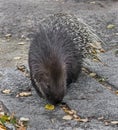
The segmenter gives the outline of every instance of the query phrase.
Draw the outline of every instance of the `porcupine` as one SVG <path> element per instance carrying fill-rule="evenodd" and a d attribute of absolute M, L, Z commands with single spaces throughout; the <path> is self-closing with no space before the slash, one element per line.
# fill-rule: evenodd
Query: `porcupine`
<path fill-rule="evenodd" d="M 36 32 L 31 43 L 29 51 L 29 65 L 32 84 L 37 91 L 40 96 L 45 98 L 50 102 L 53 104 L 56 104 L 61 102 L 63 98 L 70 83 L 75 82 L 77 79 L 81 71 L 82 61 L 83 63 L 83 58 L 87 56 L 88 55 L 92 57 L 93 56 L 97 56 L 92 53 L 92 51 L 98 52 L 95 50 L 99 50 L 101 49 L 101 45 L 98 46 L 100 47 L 96 47 L 96 42 L 102 42 L 97 35 L 94 34 L 88 26 L 75 16 L 73 15 L 58 13 L 60 14 L 56 14 L 49 16 L 43 20 L 41 22 L 39 26 L 39 31 Z"/>

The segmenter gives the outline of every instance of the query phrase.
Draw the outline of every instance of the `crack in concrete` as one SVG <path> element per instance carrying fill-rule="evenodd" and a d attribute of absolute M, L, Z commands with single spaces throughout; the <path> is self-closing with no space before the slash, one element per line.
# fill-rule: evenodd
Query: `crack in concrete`
<path fill-rule="evenodd" d="M 91 76 L 93 78 L 105 87 L 110 90 L 115 94 L 115 92 L 117 89 L 117 87 L 116 86 L 112 84 L 107 81 L 106 80 L 105 78 L 101 76 L 96 73 L 95 72 L 96 75 L 95 76 Z M 83 71 L 90 76 L 90 73 L 93 73 L 93 71 L 89 70 L 89 69 L 84 67 Z"/>

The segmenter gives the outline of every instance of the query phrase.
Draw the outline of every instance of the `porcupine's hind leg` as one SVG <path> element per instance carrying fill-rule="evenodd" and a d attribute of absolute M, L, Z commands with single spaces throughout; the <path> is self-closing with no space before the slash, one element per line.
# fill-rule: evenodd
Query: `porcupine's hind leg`
<path fill-rule="evenodd" d="M 67 86 L 69 86 L 69 84 L 70 84 L 77 81 L 78 77 L 81 72 L 82 64 L 82 56 L 79 55 L 78 57 L 79 57 L 79 59 L 77 58 L 78 59 L 74 59 L 77 60 L 71 64 L 71 68 L 70 69 L 67 73 Z M 80 61 L 80 59 L 81 59 L 81 60 Z M 77 61 L 78 60 L 78 63 Z"/>

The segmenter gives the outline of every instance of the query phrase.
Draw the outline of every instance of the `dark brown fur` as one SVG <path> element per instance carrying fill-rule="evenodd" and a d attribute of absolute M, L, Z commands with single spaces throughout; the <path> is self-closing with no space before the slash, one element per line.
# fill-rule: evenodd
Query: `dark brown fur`
<path fill-rule="evenodd" d="M 32 83 L 35 88 L 38 92 L 40 96 L 47 98 L 51 103 L 55 104 L 61 102 L 66 92 L 67 88 L 67 86 L 71 83 L 76 81 L 81 70 L 82 58 L 83 58 L 82 54 L 82 50 L 81 45 L 78 52 L 78 50 L 74 43 L 72 38 L 66 29 L 66 25 L 58 24 L 58 28 L 56 24 L 58 21 L 55 20 L 55 22 L 46 25 L 40 25 L 39 30 L 39 32 L 35 34 L 29 50 L 29 63 L 31 78 Z M 77 44 L 83 44 L 81 42 Z"/>

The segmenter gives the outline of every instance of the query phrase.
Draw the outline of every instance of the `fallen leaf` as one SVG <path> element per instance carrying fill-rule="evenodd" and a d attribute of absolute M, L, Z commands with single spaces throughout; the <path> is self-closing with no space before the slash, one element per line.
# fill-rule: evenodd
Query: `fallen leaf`
<path fill-rule="evenodd" d="M 102 77 L 97 80 L 100 82 L 104 82 L 105 80 L 106 79 Z"/>
<path fill-rule="evenodd" d="M 18 70 L 23 71 L 21 72 L 25 72 L 26 68 L 26 66 L 21 64 L 16 66 Z"/>
<path fill-rule="evenodd" d="M 64 109 L 64 112 L 70 115 L 75 114 L 73 112 L 67 109 Z"/>
<path fill-rule="evenodd" d="M 80 118 L 79 117 L 79 116 L 75 114 L 73 115 L 74 119 Z"/>
<path fill-rule="evenodd" d="M 0 117 L 4 115 L 6 114 L 4 112 L 0 112 Z"/>
<path fill-rule="evenodd" d="M 99 60 L 94 58 L 93 61 L 95 62 L 99 62 Z"/>
<path fill-rule="evenodd" d="M 71 115 L 67 115 L 65 116 L 61 119 L 68 120 L 72 120 L 73 117 Z"/>
<path fill-rule="evenodd" d="M 89 74 L 91 77 L 95 77 L 96 75 L 96 73 L 91 73 Z"/>
<path fill-rule="evenodd" d="M 70 111 L 74 113 L 72 114 L 76 114 L 78 113 L 74 110 L 72 110 Z"/>
<path fill-rule="evenodd" d="M 4 94 L 10 94 L 11 92 L 11 90 L 10 89 L 6 89 L 1 92 Z"/>
<path fill-rule="evenodd" d="M 63 110 L 71 110 L 71 109 L 66 103 L 62 102 L 61 105 L 60 105 Z"/>
<path fill-rule="evenodd" d="M 3 126 L 5 124 L 3 123 L 7 123 L 5 122 L 10 121 L 10 117 L 6 115 L 2 115 L 0 118 L 0 121 Z"/>
<path fill-rule="evenodd" d="M 54 110 L 55 109 L 54 105 L 50 104 L 46 104 L 45 107 L 45 109 L 50 110 Z"/>
<path fill-rule="evenodd" d="M 88 118 L 83 119 L 79 117 L 75 119 L 73 119 L 79 122 L 85 122 L 85 123 L 89 121 Z"/>
<path fill-rule="evenodd" d="M 23 97 L 31 96 L 33 94 L 30 92 L 22 92 L 16 95 L 16 97 L 20 97 L 18 96 Z"/>
<path fill-rule="evenodd" d="M 118 125 L 118 121 L 111 121 L 111 124 L 116 125 Z"/>
<path fill-rule="evenodd" d="M 15 128 L 17 127 L 17 129 L 15 130 L 26 130 L 27 124 L 27 122 L 30 120 L 27 118 L 22 117 L 21 120 L 20 120 L 14 116 L 14 113 L 13 113 L 10 115 L 6 114 L 2 115 L 0 115 L 0 130 L 8 130 L 6 129 L 11 128 L 11 126 Z"/>
<path fill-rule="evenodd" d="M 103 120 L 104 119 L 103 115 L 102 117 L 98 117 L 98 120 Z"/>
<path fill-rule="evenodd" d="M 17 130 L 26 130 L 26 127 L 22 126 L 21 125 L 18 129 L 17 127 Z"/>
<path fill-rule="evenodd" d="M 110 123 L 110 121 L 106 121 L 104 122 L 107 127 Z"/>
<path fill-rule="evenodd" d="M 105 53 L 105 51 L 102 47 L 100 50 L 100 52 Z"/>
<path fill-rule="evenodd" d="M 12 35 L 10 34 L 6 34 L 5 37 L 8 38 L 12 37 Z"/>
<path fill-rule="evenodd" d="M 26 43 L 22 42 L 19 42 L 18 45 L 24 45 Z"/>
<path fill-rule="evenodd" d="M 91 4 L 95 4 L 97 2 L 93 1 L 91 2 L 89 3 Z"/>
<path fill-rule="evenodd" d="M 20 121 L 27 122 L 29 121 L 29 118 L 22 117 L 21 116 Z"/>
<path fill-rule="evenodd" d="M 19 64 L 16 65 L 16 66 L 18 70 L 21 70 L 19 71 L 24 72 L 24 75 L 29 78 L 30 78 L 30 74 L 28 70 L 25 65 Z"/>
<path fill-rule="evenodd" d="M 106 87 L 110 90 L 112 90 L 112 87 L 108 86 Z"/>
<path fill-rule="evenodd" d="M 14 57 L 14 60 L 20 60 L 22 58 L 20 57 Z"/>
<path fill-rule="evenodd" d="M 118 90 L 115 91 L 116 95 L 118 95 Z"/>
<path fill-rule="evenodd" d="M 0 124 L 0 130 L 7 130 L 5 126 L 4 128 L 4 126 Z"/>
<path fill-rule="evenodd" d="M 75 110 L 71 110 L 65 107 L 62 107 L 62 108 L 66 114 L 72 115 L 76 114 L 76 111 Z"/>
<path fill-rule="evenodd" d="M 111 29 L 115 28 L 115 25 L 113 24 L 109 24 L 107 27 L 107 29 Z"/>

